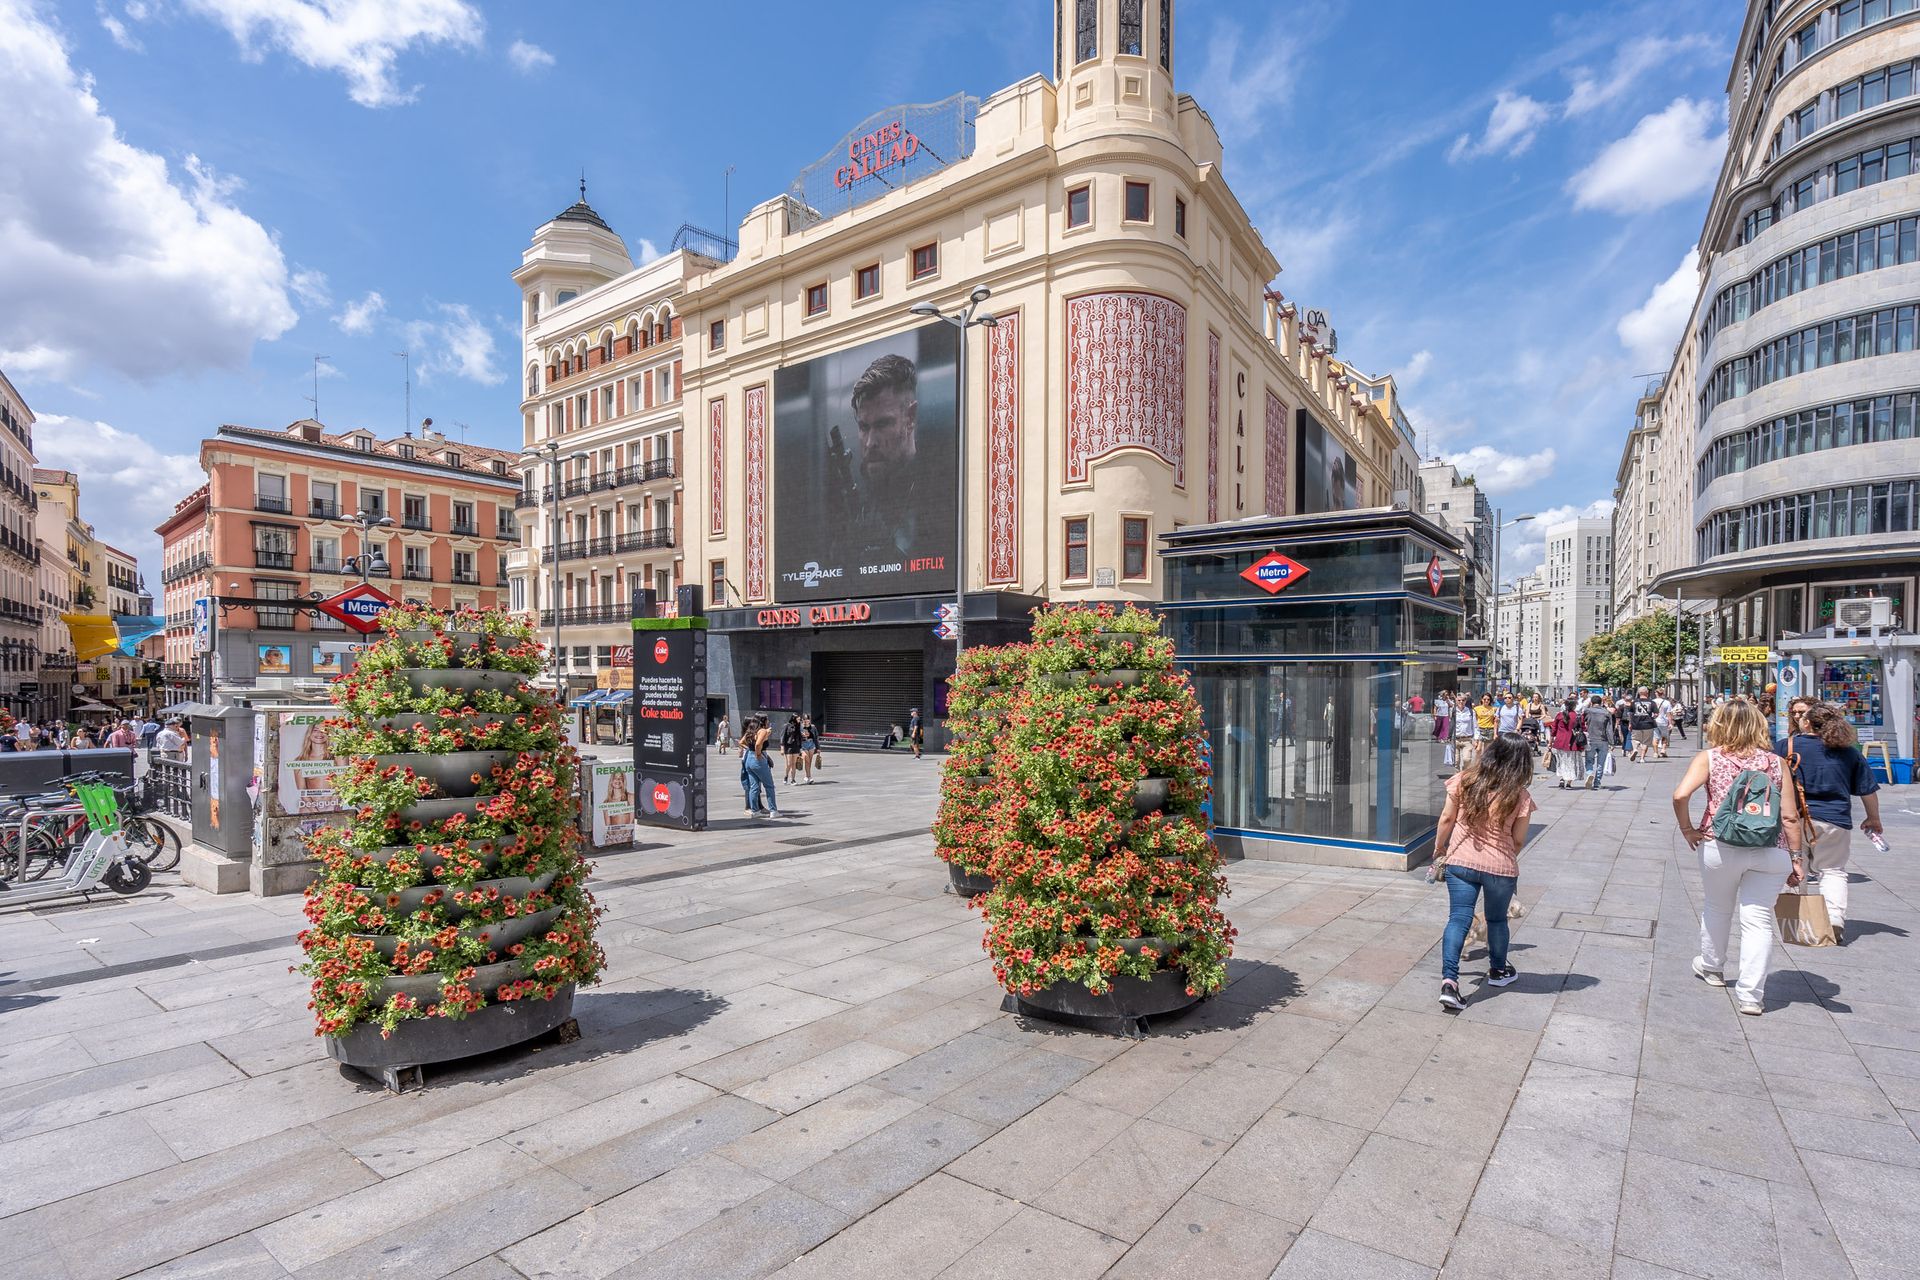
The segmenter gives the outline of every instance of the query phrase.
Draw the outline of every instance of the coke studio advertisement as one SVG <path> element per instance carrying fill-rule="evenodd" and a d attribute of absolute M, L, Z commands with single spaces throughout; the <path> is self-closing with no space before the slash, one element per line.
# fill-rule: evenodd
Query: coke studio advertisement
<path fill-rule="evenodd" d="M 706 752 L 700 749 L 706 735 L 706 618 L 633 618 L 633 769 L 630 795 L 623 798 L 632 808 L 625 822 L 668 826 L 688 830 L 706 829 Z M 596 776 L 595 800 L 598 811 L 602 781 Z M 604 782 L 611 789 L 611 775 Z"/>

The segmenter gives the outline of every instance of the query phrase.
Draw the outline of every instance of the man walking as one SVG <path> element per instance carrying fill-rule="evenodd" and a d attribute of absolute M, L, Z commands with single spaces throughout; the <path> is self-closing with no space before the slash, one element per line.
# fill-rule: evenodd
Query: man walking
<path fill-rule="evenodd" d="M 1636 762 L 1645 763 L 1652 744 L 1657 715 L 1657 708 L 1650 695 L 1650 690 L 1644 686 L 1638 688 L 1630 707 L 1629 716 L 1633 747 L 1631 758 Z"/>
<path fill-rule="evenodd" d="M 1586 734 L 1585 765 L 1587 789 L 1598 790 L 1614 741 L 1614 714 L 1601 700 L 1590 703 L 1585 714 L 1585 730 Z"/>
<path fill-rule="evenodd" d="M 918 760 L 922 758 L 924 735 L 919 708 L 912 708 L 909 713 L 906 730 L 906 735 L 912 750 L 914 759 Z"/>

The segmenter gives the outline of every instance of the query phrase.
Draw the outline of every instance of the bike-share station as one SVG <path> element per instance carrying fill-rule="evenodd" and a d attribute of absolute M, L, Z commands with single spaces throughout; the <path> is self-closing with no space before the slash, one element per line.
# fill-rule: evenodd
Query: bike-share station
<path fill-rule="evenodd" d="M 122 782 L 131 785 L 131 752 L 112 751 L 105 754 L 123 758 L 127 770 L 124 775 L 82 771 L 62 778 L 68 785 L 58 790 L 19 796 L 0 810 L 11 877 L 0 888 L 0 908 L 51 905 L 70 898 L 90 899 L 95 893 L 136 894 L 148 886 L 152 875 L 144 852 L 128 845 L 116 789 Z M 47 874 L 56 858 L 60 861 L 58 875 Z M 96 753 L 46 753 L 55 757 Z"/>

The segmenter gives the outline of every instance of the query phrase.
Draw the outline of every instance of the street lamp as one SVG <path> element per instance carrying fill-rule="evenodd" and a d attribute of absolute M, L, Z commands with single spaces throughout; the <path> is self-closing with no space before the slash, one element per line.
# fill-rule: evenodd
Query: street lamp
<path fill-rule="evenodd" d="M 991 314 L 976 314 L 991 294 L 987 286 L 978 286 L 972 292 L 965 308 L 949 314 L 930 303 L 919 303 L 909 308 L 912 315 L 942 320 L 954 326 L 958 332 L 958 378 L 956 412 L 957 493 L 956 498 L 956 614 L 954 620 L 956 671 L 964 648 L 964 600 L 967 583 L 966 501 L 968 461 L 966 446 L 968 363 L 968 331 L 975 326 L 997 327 L 997 319 Z"/>
<path fill-rule="evenodd" d="M 561 445 L 557 440 L 551 440 L 532 447 L 522 455 L 524 460 L 534 464 L 543 459 L 548 463 L 548 494 L 551 517 L 550 552 L 553 564 L 553 579 L 548 593 L 553 615 L 552 632 L 552 651 L 553 675 L 556 699 L 564 702 L 565 694 L 560 673 L 562 652 L 560 639 L 561 613 L 559 602 L 560 570 L 559 549 L 562 527 L 559 503 L 561 491 L 560 477 Z M 567 455 L 565 460 L 579 463 L 587 460 L 588 455 L 580 450 Z"/>
<path fill-rule="evenodd" d="M 1500 666 L 1499 625 L 1501 566 L 1501 533 L 1504 528 L 1524 522 L 1533 521 L 1536 517 L 1531 513 L 1517 516 L 1511 521 L 1502 521 L 1502 509 L 1495 507 L 1495 524 L 1493 582 L 1494 591 L 1492 632 L 1490 640 L 1490 649 L 1493 661 L 1494 678 L 1497 685 Z"/>
<path fill-rule="evenodd" d="M 394 522 L 390 516 L 376 515 L 368 510 L 362 510 L 346 521 L 360 531 L 360 555 L 345 558 L 342 566 L 351 572 L 358 572 L 363 584 L 367 582 L 369 575 L 389 576 L 390 566 L 382 553 L 371 541 L 372 530 L 392 527 Z"/>

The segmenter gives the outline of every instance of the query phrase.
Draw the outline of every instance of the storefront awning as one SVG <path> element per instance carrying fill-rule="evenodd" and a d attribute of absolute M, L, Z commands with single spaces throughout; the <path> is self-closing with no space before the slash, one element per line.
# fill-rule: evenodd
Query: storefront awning
<path fill-rule="evenodd" d="M 633 691 L 625 689 L 606 690 L 602 705 L 610 705 L 631 701 Z"/>
<path fill-rule="evenodd" d="M 569 706 L 573 708 L 578 708 L 597 703 L 603 700 L 608 691 L 596 689 L 571 700 Z"/>

